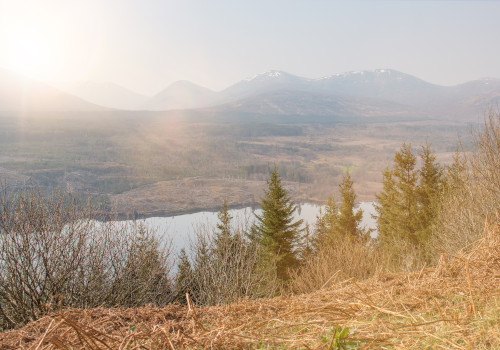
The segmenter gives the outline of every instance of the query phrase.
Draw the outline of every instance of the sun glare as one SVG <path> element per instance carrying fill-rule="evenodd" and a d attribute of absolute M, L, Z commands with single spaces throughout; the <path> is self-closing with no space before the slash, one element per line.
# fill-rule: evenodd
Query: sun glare
<path fill-rule="evenodd" d="M 21 74 L 36 78 L 43 78 L 53 73 L 57 66 L 58 55 L 60 54 L 53 42 L 53 38 L 51 38 L 50 33 L 39 28 L 31 28 L 28 30 L 13 30 L 8 33 L 9 36 L 4 57 L 8 68 Z"/>
<path fill-rule="evenodd" d="M 85 55 L 88 47 L 88 42 L 86 34 L 87 27 L 81 25 L 77 7 L 73 8 L 72 2 L 58 3 L 58 11 L 41 2 L 33 1 L 28 2 L 8 2 L 0 6 L 0 27 L 0 68 L 4 68 L 32 78 L 44 81 L 63 79 L 75 68 L 75 64 L 87 59 Z"/>

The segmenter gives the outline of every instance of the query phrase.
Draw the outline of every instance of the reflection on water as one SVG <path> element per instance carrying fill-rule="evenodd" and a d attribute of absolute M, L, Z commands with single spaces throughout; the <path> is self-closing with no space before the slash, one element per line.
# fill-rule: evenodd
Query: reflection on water
<path fill-rule="evenodd" d="M 178 251 L 184 247 L 188 248 L 190 240 L 194 237 L 195 230 L 201 230 L 206 229 L 213 230 L 218 221 L 217 212 L 200 212 L 196 213 L 168 217 L 153 217 L 136 221 L 141 222 L 154 229 L 160 234 L 165 235 L 172 238 L 174 251 Z M 250 206 L 246 208 L 228 210 L 233 219 L 232 221 L 234 228 L 249 228 L 255 219 L 253 210 Z M 316 218 L 323 206 L 307 203 L 302 203 L 298 207 L 294 217 L 302 219 L 312 227 L 316 223 Z M 361 202 L 359 206 L 363 211 L 362 227 L 375 229 L 375 220 L 372 216 L 375 212 L 373 202 Z M 255 213 L 261 214 L 261 209 L 256 209 Z M 373 237 L 377 233 L 372 233 Z"/>

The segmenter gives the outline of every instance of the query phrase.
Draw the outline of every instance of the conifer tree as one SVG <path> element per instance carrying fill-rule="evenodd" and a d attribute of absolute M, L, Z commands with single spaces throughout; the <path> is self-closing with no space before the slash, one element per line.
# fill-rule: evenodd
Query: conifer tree
<path fill-rule="evenodd" d="M 315 251 L 315 238 L 314 233 L 311 229 L 308 222 L 306 222 L 303 232 L 302 240 L 300 246 L 300 261 L 304 261 L 313 255 Z"/>
<path fill-rule="evenodd" d="M 269 263 L 275 263 L 277 278 L 283 282 L 289 280 L 288 270 L 297 266 L 298 262 L 295 246 L 299 238 L 301 231 L 302 220 L 294 221 L 293 214 L 297 207 L 292 203 L 287 192 L 282 185 L 276 166 L 267 182 L 268 187 L 264 192 L 265 196 L 261 202 L 262 211 L 262 215 L 256 215 L 256 224 L 254 227 L 254 235 L 261 247 L 262 261 Z"/>
<path fill-rule="evenodd" d="M 411 145 L 403 144 L 399 152 L 395 153 L 393 168 L 386 170 L 383 174 L 383 191 L 376 196 L 378 202 L 375 207 L 378 213 L 377 224 L 380 242 L 382 247 L 392 252 L 393 257 L 400 254 L 401 247 L 406 245 L 419 255 L 419 259 L 427 260 L 429 256 L 427 250 L 431 237 L 432 230 L 438 211 L 438 201 L 443 187 L 442 178 L 442 170 L 431 150 L 430 145 L 423 146 L 420 152 L 422 164 L 420 169 L 416 169 L 416 158 L 411 149 Z"/>
<path fill-rule="evenodd" d="M 163 288 L 165 293 L 170 287 L 164 258 L 161 253 L 159 239 L 143 225 L 140 224 L 130 246 L 127 259 L 125 263 L 124 272 L 120 278 L 116 287 L 117 289 L 121 290 L 121 297 L 120 304 L 131 306 L 135 305 L 142 300 L 153 302 L 158 296 L 159 290 Z"/>
<path fill-rule="evenodd" d="M 457 146 L 453 159 L 453 163 L 450 165 L 445 167 L 445 171 L 442 175 L 442 180 L 443 190 L 448 192 L 452 191 L 456 188 L 461 187 L 464 181 L 464 176 L 466 168 L 466 159 L 462 155 L 459 148 Z"/>
<path fill-rule="evenodd" d="M 193 271 L 190 264 L 189 259 L 184 248 L 182 248 L 180 252 L 178 257 L 179 261 L 177 265 L 177 273 L 175 277 L 175 288 L 176 294 L 175 299 L 179 302 L 183 303 L 186 302 L 185 293 L 191 291 L 193 284 Z"/>
<path fill-rule="evenodd" d="M 343 177 L 342 181 L 339 185 L 340 194 L 342 199 L 342 202 L 339 210 L 337 226 L 337 230 L 339 234 L 355 238 L 361 238 L 365 232 L 360 227 L 363 214 L 361 208 L 354 214 L 354 209 L 356 197 L 353 187 L 353 182 L 349 173 L 347 172 Z"/>
<path fill-rule="evenodd" d="M 393 237 L 398 230 L 397 208 L 398 193 L 396 189 L 396 183 L 391 169 L 387 167 L 383 174 L 383 180 L 382 178 L 383 187 L 382 192 L 376 195 L 377 203 L 376 201 L 375 208 L 378 214 L 376 217 L 377 221 L 378 239 L 383 247 L 388 247 L 393 240 Z"/>
<path fill-rule="evenodd" d="M 339 215 L 339 210 L 336 204 L 333 196 L 329 196 L 329 197 L 325 205 L 324 212 L 320 209 L 320 213 L 318 215 L 316 219 L 315 234 L 314 244 L 313 245 L 316 251 L 324 244 L 329 240 L 334 238 Z"/>
<path fill-rule="evenodd" d="M 422 147 L 420 154 L 422 161 L 422 165 L 419 174 L 420 182 L 417 190 L 419 206 L 419 213 L 418 217 L 419 221 L 419 230 L 417 237 L 419 244 L 424 245 L 429 241 L 434 224 L 437 216 L 439 199 L 443 186 L 442 181 L 442 170 L 440 166 L 436 161 L 436 156 L 431 151 L 430 145 L 428 144 Z"/>
<path fill-rule="evenodd" d="M 342 201 L 339 208 L 336 203 L 333 196 L 330 196 L 325 206 L 325 210 L 324 214 L 320 213 L 317 217 L 316 228 L 316 235 L 315 246 L 318 250 L 323 244 L 337 244 L 337 239 L 353 238 L 358 239 L 364 239 L 368 232 L 360 227 L 363 214 L 361 210 L 355 211 L 354 209 L 356 197 L 353 187 L 353 182 L 349 173 L 346 173 L 343 177 L 342 181 L 339 185 L 339 190 Z"/>
<path fill-rule="evenodd" d="M 219 239 L 227 239 L 231 237 L 231 230 L 230 223 L 232 219 L 232 217 L 229 213 L 228 208 L 227 199 L 224 199 L 223 205 L 221 209 L 218 213 L 218 217 L 219 221 L 217 225 L 218 232 L 216 232 L 216 238 Z"/>
<path fill-rule="evenodd" d="M 418 174 L 415 168 L 416 164 L 416 158 L 411 149 L 411 145 L 404 143 L 399 151 L 394 155 L 394 165 L 392 169 L 387 169 L 383 175 L 383 189 L 382 193 L 376 196 L 378 203 L 375 207 L 379 215 L 377 219 L 378 230 L 380 240 L 386 247 L 394 241 L 394 236 L 409 242 L 414 245 L 418 244 L 417 232 L 419 223 L 418 216 L 418 197 L 417 199 Z"/>

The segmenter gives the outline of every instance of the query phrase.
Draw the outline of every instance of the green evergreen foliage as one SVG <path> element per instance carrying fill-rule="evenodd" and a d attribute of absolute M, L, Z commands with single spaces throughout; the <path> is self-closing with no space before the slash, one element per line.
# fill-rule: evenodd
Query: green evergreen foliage
<path fill-rule="evenodd" d="M 361 209 L 354 212 L 354 208 L 356 199 L 356 195 L 353 188 L 353 182 L 349 173 L 347 172 L 343 177 L 342 181 L 339 185 L 340 193 L 342 200 L 339 210 L 337 225 L 337 230 L 339 234 L 356 238 L 360 238 L 364 236 L 365 232 L 360 226 L 362 219 L 363 213 Z"/>
<path fill-rule="evenodd" d="M 211 305 L 229 303 L 244 297 L 269 296 L 265 291 L 267 282 L 263 276 L 256 271 L 259 259 L 259 251 L 256 242 L 250 242 L 243 231 L 236 231 L 231 228 L 232 217 L 229 215 L 226 201 L 218 214 L 219 221 L 215 227 L 206 227 L 197 232 L 194 240 L 192 277 L 188 285 L 191 298 L 197 305 Z M 188 258 L 184 257 L 185 269 L 189 275 Z"/>
<path fill-rule="evenodd" d="M 296 207 L 292 202 L 282 184 L 276 167 L 271 173 L 267 182 L 268 188 L 264 191 L 265 195 L 262 201 L 261 206 L 263 211 L 261 215 L 256 215 L 257 222 L 253 231 L 253 239 L 257 240 L 261 248 L 261 260 L 264 265 L 275 263 L 277 276 L 280 281 L 285 282 L 289 279 L 289 269 L 297 267 L 299 263 L 296 250 L 296 244 L 299 240 L 303 222 L 302 220 L 294 221 L 293 217 Z"/>
<path fill-rule="evenodd" d="M 378 203 L 375 207 L 379 215 L 377 221 L 379 236 L 381 242 L 386 249 L 394 242 L 395 236 L 411 243 L 416 246 L 418 242 L 416 233 L 418 229 L 418 199 L 417 195 L 418 177 L 418 173 L 416 169 L 415 170 L 417 158 L 413 153 L 410 144 L 404 143 L 399 151 L 394 155 L 394 165 L 392 169 L 387 169 L 383 174 L 383 189 L 382 193 L 376 196 Z"/>
<path fill-rule="evenodd" d="M 419 179 L 420 179 L 417 191 L 419 207 L 419 213 L 418 217 L 419 221 L 419 226 L 417 236 L 420 244 L 424 245 L 428 243 L 438 214 L 438 209 L 440 197 L 442 193 L 443 187 L 442 177 L 443 171 L 441 167 L 436 161 L 436 156 L 431 151 L 430 145 L 427 144 L 421 148 L 420 157 L 422 160 L 422 165 L 419 171 Z"/>
<path fill-rule="evenodd" d="M 330 196 L 327 201 L 325 206 L 324 213 L 321 209 L 316 219 L 315 233 L 314 246 L 316 252 L 328 239 L 332 239 L 335 237 L 336 229 L 337 224 L 339 215 L 339 210 L 337 205 L 333 196 Z"/>
<path fill-rule="evenodd" d="M 420 258 L 426 260 L 429 255 L 426 250 L 430 241 L 432 229 L 435 222 L 438 210 L 439 197 L 442 192 L 442 170 L 431 150 L 429 143 L 422 147 L 420 154 L 422 164 L 420 169 L 416 169 L 417 157 L 413 152 L 410 144 L 404 143 L 401 148 L 394 156 L 393 168 L 385 170 L 383 174 L 383 191 L 376 196 L 378 202 L 375 206 L 378 213 L 377 222 L 379 238 L 382 248 L 390 252 L 390 256 L 395 257 L 407 254 L 402 251 L 409 248 L 418 254 Z"/>
<path fill-rule="evenodd" d="M 309 223 L 306 222 L 302 237 L 302 239 L 299 250 L 300 260 L 304 261 L 313 255 L 314 255 L 315 249 L 315 238 L 314 233 L 311 229 Z"/>
<path fill-rule="evenodd" d="M 466 174 L 467 162 L 460 152 L 459 146 L 457 147 L 453 158 L 453 163 L 445 167 L 442 176 L 442 183 L 444 192 L 448 193 L 462 186 L 464 182 L 464 178 Z"/>
<path fill-rule="evenodd" d="M 115 288 L 122 291 L 117 301 L 120 305 L 135 306 L 140 305 L 143 301 L 151 303 L 157 301 L 161 297 L 168 295 L 171 291 L 171 285 L 167 273 L 168 273 L 158 240 L 153 233 L 148 230 L 146 226 L 141 224 L 136 228 L 137 232 L 130 246 L 127 259 L 125 264 L 124 273 L 120 277 Z"/>
<path fill-rule="evenodd" d="M 339 185 L 339 190 L 342 201 L 339 207 L 336 203 L 333 196 L 330 196 L 325 206 L 325 210 L 324 215 L 321 211 L 317 217 L 316 226 L 315 246 L 317 251 L 324 243 L 332 244 L 336 244 L 336 240 L 349 238 L 356 239 L 365 239 L 368 233 L 360 226 L 363 214 L 362 210 L 354 211 L 356 196 L 353 187 L 353 180 L 348 172 L 344 174 L 342 181 Z"/>
<path fill-rule="evenodd" d="M 227 199 L 224 199 L 223 205 L 220 211 L 218 212 L 218 216 L 219 222 L 217 223 L 216 240 L 225 240 L 230 239 L 232 235 L 231 233 L 231 229 L 230 225 L 232 218 L 232 217 L 229 213 L 228 208 Z"/>
<path fill-rule="evenodd" d="M 387 168 L 383 173 L 382 184 L 383 182 L 383 188 L 381 193 L 376 195 L 377 203 L 375 204 L 375 208 L 378 214 L 376 218 L 377 219 L 378 239 L 380 243 L 383 247 L 388 247 L 393 240 L 395 232 L 399 230 L 397 215 L 397 202 L 399 194 L 396 189 L 396 183 L 391 169 Z"/>
<path fill-rule="evenodd" d="M 176 290 L 175 300 L 181 303 L 186 303 L 185 293 L 190 292 L 193 287 L 193 271 L 188 257 L 186 252 L 183 247 L 180 252 L 178 257 L 177 272 L 175 278 L 175 292 Z"/>

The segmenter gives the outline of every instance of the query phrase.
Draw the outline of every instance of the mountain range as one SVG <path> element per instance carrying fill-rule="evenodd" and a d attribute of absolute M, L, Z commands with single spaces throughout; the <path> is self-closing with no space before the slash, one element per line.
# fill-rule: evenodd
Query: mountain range
<path fill-rule="evenodd" d="M 129 110 L 161 111 L 187 109 L 203 109 L 218 112 L 240 112 L 263 115 L 334 116 L 359 116 L 363 117 L 384 116 L 468 120 L 482 115 L 488 108 L 497 106 L 500 101 L 500 79 L 491 78 L 472 81 L 454 86 L 443 86 L 432 84 L 413 76 L 391 69 L 379 69 L 372 71 L 361 71 L 338 74 L 318 79 L 310 79 L 275 70 L 263 73 L 241 81 L 217 92 L 187 81 L 177 81 L 153 96 L 144 96 L 116 85 L 89 82 L 80 84 L 64 92 L 53 88 L 45 84 L 18 77 L 10 73 L 0 72 L 0 110 L 11 110 L 17 107 L 32 110 L 97 110 L 107 108 Z"/>

